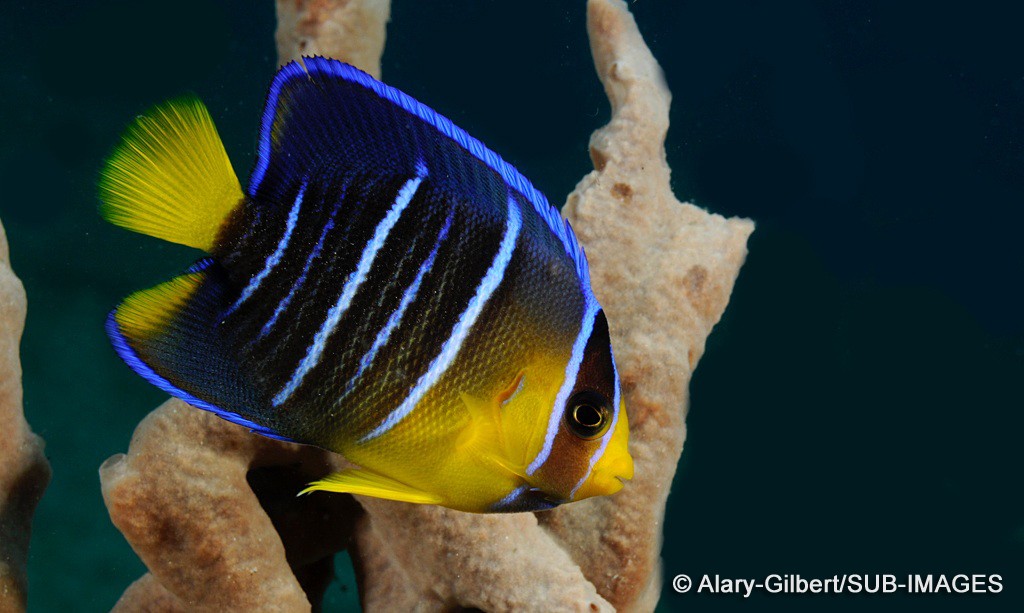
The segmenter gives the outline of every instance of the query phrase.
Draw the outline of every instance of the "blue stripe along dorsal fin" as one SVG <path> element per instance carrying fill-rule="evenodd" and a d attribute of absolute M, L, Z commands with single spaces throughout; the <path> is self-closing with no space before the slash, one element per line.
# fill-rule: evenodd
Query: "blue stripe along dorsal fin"
<path fill-rule="evenodd" d="M 260 394 L 245 380 L 216 329 L 216 323 L 223 308 L 223 280 L 214 260 L 206 257 L 196 262 L 183 274 L 157 286 L 131 295 L 107 316 L 106 331 L 116 352 L 136 373 L 161 390 L 190 404 L 267 437 L 287 441 L 294 441 L 264 423 Z"/>
<path fill-rule="evenodd" d="M 468 156 L 494 171 L 505 185 L 528 201 L 562 245 L 574 264 L 585 291 L 590 292 L 589 270 L 584 252 L 570 226 L 532 183 L 501 157 L 444 116 L 397 89 L 380 82 L 355 67 L 336 60 L 320 57 L 304 57 L 281 68 L 271 84 L 262 120 L 255 166 L 247 193 L 258 200 L 261 194 L 272 202 L 280 202 L 285 189 L 305 174 L 314 176 L 338 172 L 371 173 L 390 172 L 399 176 L 413 176 L 420 159 L 430 166 L 445 164 L 450 171 L 456 163 L 444 157 Z M 437 168 L 430 168 L 432 177 L 458 176 L 460 172 L 442 172 Z"/>

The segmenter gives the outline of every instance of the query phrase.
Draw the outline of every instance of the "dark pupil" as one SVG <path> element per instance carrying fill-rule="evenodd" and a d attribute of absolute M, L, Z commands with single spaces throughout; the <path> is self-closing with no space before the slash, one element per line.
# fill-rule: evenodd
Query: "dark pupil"
<path fill-rule="evenodd" d="M 575 418 L 578 423 L 585 428 L 596 428 L 600 426 L 602 421 L 602 417 L 600 411 L 594 406 L 587 404 L 575 406 Z"/>
<path fill-rule="evenodd" d="M 602 433 L 608 423 L 608 403 L 601 394 L 591 391 L 583 391 L 575 395 L 571 400 L 571 409 L 567 415 L 567 422 L 572 431 L 578 436 L 585 439 L 595 438 Z"/>

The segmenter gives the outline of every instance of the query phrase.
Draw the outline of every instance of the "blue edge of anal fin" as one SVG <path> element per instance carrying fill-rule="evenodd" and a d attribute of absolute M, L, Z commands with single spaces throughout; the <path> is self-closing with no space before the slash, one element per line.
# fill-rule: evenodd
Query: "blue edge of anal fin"
<path fill-rule="evenodd" d="M 223 409 L 196 397 L 186 391 L 179 388 L 157 373 L 137 355 L 121 332 L 116 321 L 116 308 L 108 314 L 105 325 L 106 332 L 116 353 L 128 366 L 148 382 L 165 392 L 197 408 L 211 412 L 225 420 L 248 428 L 253 432 L 272 439 L 288 442 L 294 441 L 237 414 Z"/>

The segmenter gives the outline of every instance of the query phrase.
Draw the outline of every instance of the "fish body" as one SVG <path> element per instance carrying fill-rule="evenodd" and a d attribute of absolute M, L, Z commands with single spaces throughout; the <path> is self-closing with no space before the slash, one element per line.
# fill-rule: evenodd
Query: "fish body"
<path fill-rule="evenodd" d="M 321 57 L 283 66 L 269 89 L 254 170 L 243 193 L 205 108 L 195 99 L 173 101 L 137 119 L 105 166 L 100 183 L 103 215 L 120 226 L 206 250 L 209 254 L 177 278 L 129 297 L 108 317 L 107 330 L 119 355 L 146 380 L 194 405 L 269 437 L 326 447 L 359 466 L 316 481 L 309 489 L 356 493 L 480 512 L 541 510 L 565 502 L 617 491 L 632 474 L 627 420 L 611 349 L 607 321 L 591 289 L 586 259 L 570 228 L 532 185 L 509 164 L 435 111 L 346 64 Z"/>

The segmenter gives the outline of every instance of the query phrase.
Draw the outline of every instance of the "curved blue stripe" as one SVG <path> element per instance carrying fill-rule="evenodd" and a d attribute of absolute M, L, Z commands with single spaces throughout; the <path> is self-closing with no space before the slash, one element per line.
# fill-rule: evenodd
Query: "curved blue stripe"
<path fill-rule="evenodd" d="M 390 232 L 418 190 L 420 185 L 427 174 L 427 170 L 422 164 L 417 167 L 417 176 L 407 181 L 399 191 L 395 201 L 383 219 L 377 226 L 373 236 L 363 251 L 356 268 L 349 276 L 336 303 L 332 306 L 314 338 L 313 343 L 287 383 L 272 400 L 273 407 L 281 406 L 298 389 L 307 374 L 317 365 L 329 339 L 369 273 L 378 253 L 383 246 Z"/>
<path fill-rule="evenodd" d="M 496 512 L 500 512 L 511 507 L 513 503 L 517 501 L 519 497 L 530 488 L 526 485 L 522 485 L 515 488 L 503 498 L 492 505 L 491 510 Z"/>
<path fill-rule="evenodd" d="M 521 214 L 517 202 L 509 195 L 508 212 L 505 231 L 498 252 L 477 288 L 474 295 L 454 326 L 449 337 L 442 346 L 441 350 L 401 404 L 388 415 L 380 425 L 360 439 L 361 443 L 383 435 L 409 415 L 452 364 L 487 302 L 502 280 L 512 257 L 521 227 Z"/>
<path fill-rule="evenodd" d="M 614 359 L 614 354 L 610 355 L 612 362 L 614 381 L 613 418 L 607 432 L 603 435 L 600 445 L 591 456 L 587 470 L 572 490 L 569 496 L 570 500 L 574 499 L 578 491 L 581 487 L 591 475 L 596 464 L 602 457 L 615 431 L 621 410 L 621 387 Z M 612 353 L 610 347 L 608 352 Z"/>
<path fill-rule="evenodd" d="M 185 274 L 205 271 L 207 269 L 213 264 L 215 260 L 211 257 L 205 257 L 207 258 L 202 258 L 193 263 L 185 272 Z"/>
<path fill-rule="evenodd" d="M 251 177 L 248 192 L 250 197 L 255 197 L 259 187 L 262 182 L 269 164 L 272 144 L 271 139 L 271 132 L 274 117 L 277 111 L 278 102 L 282 86 L 288 81 L 294 78 L 306 76 L 305 70 L 298 61 L 293 61 L 281 68 L 276 75 L 270 86 L 267 100 L 262 117 L 256 164 Z"/>
<path fill-rule="evenodd" d="M 307 277 L 313 262 L 320 253 L 327 235 L 334 226 L 334 215 L 337 211 L 337 206 L 324 227 L 315 246 L 307 258 L 303 269 L 297 280 L 292 285 L 288 293 L 277 306 L 271 318 L 264 324 L 258 338 L 264 338 L 271 330 L 280 316 L 287 308 L 297 292 L 303 285 Z"/>
<path fill-rule="evenodd" d="M 414 280 L 406 289 L 398 307 L 390 316 L 385 325 L 378 334 L 372 346 L 361 359 L 358 371 L 348 382 L 342 395 L 338 400 L 339 403 L 354 387 L 356 382 L 373 362 L 378 352 L 388 341 L 392 333 L 400 323 L 406 310 L 416 297 L 423 280 L 426 275 L 432 268 L 441 245 L 447 237 L 454 217 L 454 208 L 452 208 L 436 240 L 431 252 L 420 267 Z"/>
<path fill-rule="evenodd" d="M 271 130 L 281 91 L 286 83 L 295 78 L 309 79 L 310 75 L 319 74 L 336 77 L 355 83 L 373 92 L 381 98 L 422 119 L 500 175 L 507 185 L 526 198 L 563 245 L 566 252 L 572 259 L 586 292 L 590 292 L 590 279 L 586 256 L 571 227 L 533 184 L 508 162 L 446 117 L 401 91 L 378 81 L 371 76 L 352 66 L 336 60 L 320 57 L 303 57 L 301 61 L 294 61 L 281 68 L 271 85 L 262 121 L 256 166 L 251 179 L 249 189 L 250 196 L 255 196 L 268 168 L 272 145 Z"/>
<path fill-rule="evenodd" d="M 307 183 L 303 181 L 294 203 L 290 210 L 286 221 L 286 225 L 283 235 L 274 251 L 267 257 L 263 268 L 254 276 L 243 290 L 240 296 L 236 301 L 227 311 L 229 315 L 237 310 L 258 288 L 264 279 L 268 276 L 281 260 L 288 246 L 297 222 Z"/>
<path fill-rule="evenodd" d="M 582 319 L 580 331 L 574 343 L 563 383 L 558 392 L 551 412 L 543 446 L 534 459 L 527 467 L 526 474 L 532 476 L 548 458 L 552 450 L 553 446 L 569 395 L 575 384 L 584 355 L 586 345 L 593 331 L 594 322 L 600 307 L 595 300 L 587 298 L 585 302 L 585 311 Z"/>
<path fill-rule="evenodd" d="M 121 332 L 116 321 L 116 309 L 110 312 L 105 323 L 105 329 L 115 351 L 118 355 L 128 366 L 145 380 L 161 390 L 197 408 L 211 412 L 225 420 L 248 428 L 253 432 L 273 439 L 290 442 L 294 441 L 237 414 L 223 409 L 196 397 L 189 393 L 175 386 L 165 378 L 158 374 L 147 364 L 141 359 Z"/>

